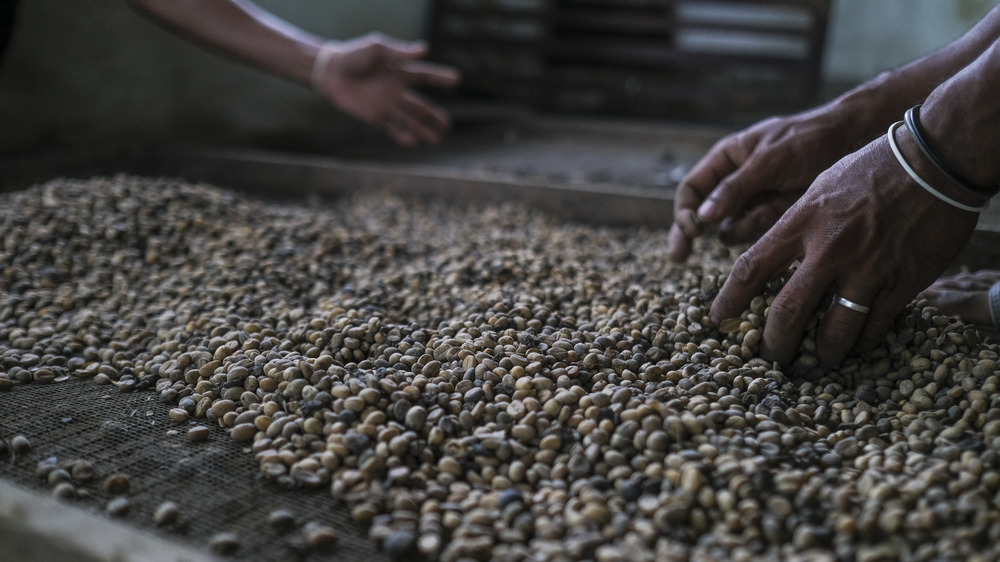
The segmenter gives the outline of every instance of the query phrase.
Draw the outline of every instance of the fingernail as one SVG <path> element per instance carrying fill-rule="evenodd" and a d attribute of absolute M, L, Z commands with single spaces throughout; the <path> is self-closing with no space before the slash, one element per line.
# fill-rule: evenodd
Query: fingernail
<path fill-rule="evenodd" d="M 713 221 L 718 218 L 715 216 L 717 207 L 715 202 L 712 199 L 708 199 L 699 206 L 697 213 L 704 220 L 709 221 Z"/>
<path fill-rule="evenodd" d="M 727 319 L 721 318 L 719 313 L 715 312 L 715 303 L 713 300 L 713 304 L 709 315 L 710 319 L 715 326 L 719 326 Z"/>
<path fill-rule="evenodd" d="M 668 242 L 668 255 L 673 263 L 683 263 L 686 259 L 689 249 L 688 251 L 689 246 L 686 244 L 682 244 L 672 233 Z"/>

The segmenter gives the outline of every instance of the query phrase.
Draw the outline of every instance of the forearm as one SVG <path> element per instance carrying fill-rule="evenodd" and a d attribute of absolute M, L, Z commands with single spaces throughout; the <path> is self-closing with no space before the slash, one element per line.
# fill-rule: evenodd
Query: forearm
<path fill-rule="evenodd" d="M 137 10 L 174 30 L 235 58 L 303 84 L 310 84 L 312 65 L 324 40 L 279 19 L 244 0 L 126 0 Z"/>
<path fill-rule="evenodd" d="M 920 110 L 921 122 L 926 132 L 928 143 L 947 165 L 973 185 L 986 189 L 1000 185 L 1000 94 L 1000 39 L 970 65 L 934 90 Z"/>
<path fill-rule="evenodd" d="M 884 133 L 889 124 L 898 120 L 906 109 L 924 101 L 936 88 L 974 61 L 1000 37 L 1000 7 L 996 7 L 965 35 L 942 49 L 897 69 L 885 72 L 844 94 L 822 107 L 821 111 L 831 111 L 842 116 L 859 146 Z"/>

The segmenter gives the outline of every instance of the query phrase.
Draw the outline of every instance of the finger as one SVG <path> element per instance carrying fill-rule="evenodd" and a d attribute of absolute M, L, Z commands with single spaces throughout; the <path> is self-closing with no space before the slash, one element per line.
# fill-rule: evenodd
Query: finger
<path fill-rule="evenodd" d="M 975 276 L 984 280 L 988 281 L 991 285 L 997 282 L 1000 282 L 1000 270 L 981 270 L 974 273 Z"/>
<path fill-rule="evenodd" d="M 688 175 L 693 186 L 701 192 L 704 198 L 698 208 L 698 214 L 708 222 L 717 222 L 724 218 L 738 213 L 746 199 L 753 197 L 760 188 L 761 182 L 751 182 L 746 179 L 753 176 L 752 148 L 748 146 L 748 138 L 745 133 L 738 133 L 723 139 L 715 145 L 709 155 L 693 168 Z"/>
<path fill-rule="evenodd" d="M 696 212 L 692 209 L 682 208 L 674 215 L 674 221 L 680 231 L 687 239 L 692 240 L 703 234 L 706 224 L 698 217 Z"/>
<path fill-rule="evenodd" d="M 756 197 L 748 201 L 742 214 L 728 216 L 720 222 L 719 237 L 724 244 L 735 244 L 750 241 L 760 236 L 775 224 L 781 217 L 800 197 L 804 190 L 797 192 L 775 192 L 771 191 L 758 193 Z"/>
<path fill-rule="evenodd" d="M 935 289 L 942 289 L 972 291 L 977 290 L 987 290 L 995 283 L 1000 280 L 1000 272 L 989 270 L 985 270 L 972 273 L 959 274 L 951 277 L 940 278 L 929 287 Z"/>
<path fill-rule="evenodd" d="M 866 323 L 859 337 L 856 347 L 860 353 L 872 350 L 881 343 L 886 333 L 893 327 L 896 317 L 910 301 L 911 297 L 894 296 L 891 291 L 883 289 L 875 298 Z"/>
<path fill-rule="evenodd" d="M 965 273 L 958 274 L 946 277 L 941 277 L 933 282 L 930 287 L 955 288 L 965 285 L 976 278 L 974 274 Z"/>
<path fill-rule="evenodd" d="M 692 239 L 683 229 L 678 222 L 672 224 L 668 237 L 668 254 L 671 260 L 676 263 L 684 262 L 690 254 L 692 249 Z"/>
<path fill-rule="evenodd" d="M 429 74 L 428 81 L 433 84 L 438 82 L 445 86 L 455 83 L 454 71 L 449 71 L 442 65 L 427 64 L 425 69 L 418 61 L 427 55 L 428 49 L 426 43 L 419 41 L 412 42 L 404 41 L 378 33 L 370 34 L 370 43 L 368 47 L 372 50 L 374 60 L 391 70 L 403 73 L 406 80 L 419 81 L 424 73 Z M 409 76 L 415 72 L 419 75 L 416 77 Z M 413 69 L 409 69 L 413 65 L 418 65 Z"/>
<path fill-rule="evenodd" d="M 394 114 L 395 120 L 399 125 L 405 128 L 420 142 L 435 144 L 439 143 L 448 125 L 447 118 L 437 114 L 427 106 L 411 104 L 401 101 Z"/>
<path fill-rule="evenodd" d="M 461 76 L 457 69 L 449 66 L 425 62 L 413 62 L 412 61 L 399 66 L 398 70 L 403 74 L 405 79 L 412 84 L 416 84 L 446 87 L 454 86 L 460 82 Z"/>
<path fill-rule="evenodd" d="M 990 283 L 974 279 L 953 279 L 955 278 L 936 282 L 930 287 L 939 290 L 970 291 L 988 289 Z"/>
<path fill-rule="evenodd" d="M 828 368 L 835 368 L 839 366 L 848 353 L 856 344 L 869 315 L 850 308 L 834 301 L 831 305 L 823 319 L 818 331 L 816 344 L 816 355 L 822 365 Z M 874 294 L 866 295 L 864 290 L 848 290 L 838 291 L 838 296 L 863 306 L 869 306 L 874 299 Z M 851 282 L 844 284 L 850 286 Z"/>
<path fill-rule="evenodd" d="M 944 315 L 957 317 L 966 323 L 975 325 L 986 326 L 993 325 L 990 309 L 989 295 L 988 291 L 969 292 L 963 291 L 952 291 L 946 290 L 931 294 L 926 297 L 930 305 L 935 307 Z"/>
<path fill-rule="evenodd" d="M 755 160 L 738 152 L 733 154 L 733 158 L 745 158 L 740 167 L 722 179 L 698 209 L 699 214 L 706 220 L 716 222 L 726 217 L 740 215 L 749 206 L 749 202 L 758 197 L 763 189 L 770 187 L 771 183 L 768 177 L 763 174 L 758 163 L 759 159 Z"/>
<path fill-rule="evenodd" d="M 403 41 L 392 38 L 385 38 L 386 44 L 396 52 L 405 58 L 410 59 L 418 59 L 426 56 L 428 49 L 426 42 L 422 41 Z"/>
<path fill-rule="evenodd" d="M 668 252 L 671 260 L 677 263 L 685 261 L 690 254 L 692 246 L 691 242 L 694 237 L 701 234 L 704 228 L 704 221 L 697 216 L 697 209 L 704 197 L 694 183 L 680 183 L 675 194 L 674 211 L 674 224 L 671 229 Z"/>
<path fill-rule="evenodd" d="M 771 303 L 769 310 L 761 343 L 761 356 L 766 359 L 775 361 L 787 366 L 794 356 L 800 344 L 808 322 L 818 308 L 819 304 L 831 283 L 831 279 L 817 270 L 807 259 L 794 273 Z"/>
<path fill-rule="evenodd" d="M 435 144 L 440 141 L 442 134 L 439 130 L 434 129 L 413 116 L 410 112 L 404 111 L 398 111 L 394 113 L 393 121 L 400 129 L 405 130 L 416 143 L 425 142 L 423 143 Z"/>
<path fill-rule="evenodd" d="M 447 112 L 443 109 L 433 104 L 415 92 L 411 91 L 405 91 L 400 100 L 400 109 L 407 114 L 420 122 L 434 131 L 437 137 L 451 126 L 450 119 Z"/>
<path fill-rule="evenodd" d="M 693 209 L 683 208 L 676 211 L 674 223 L 671 228 L 671 234 L 668 239 L 669 245 L 668 252 L 672 261 L 679 263 L 685 261 L 690 254 L 693 246 L 693 239 L 702 234 L 705 228 L 705 223 L 699 218 Z"/>
<path fill-rule="evenodd" d="M 971 279 L 957 280 L 954 282 L 946 285 L 946 287 L 954 290 L 969 291 L 975 291 L 988 290 L 993 283 L 992 281 L 982 279 L 972 278 Z"/>
<path fill-rule="evenodd" d="M 387 118 L 382 121 L 381 127 L 388 135 L 392 139 L 399 144 L 405 146 L 412 146 L 418 143 L 410 131 L 393 118 Z"/>
<path fill-rule="evenodd" d="M 779 236 L 766 236 L 751 247 L 736 260 L 722 288 L 712 304 L 710 315 L 713 322 L 718 325 L 725 319 L 738 316 L 747 308 L 751 300 L 762 292 L 766 284 L 787 269 L 788 265 L 798 258 L 796 245 L 787 241 L 796 239 L 787 237 L 783 239 Z"/>
<path fill-rule="evenodd" d="M 743 159 L 738 157 L 740 152 L 737 144 L 736 135 L 730 135 L 720 140 L 696 163 L 682 180 L 677 189 L 675 209 L 685 208 L 696 209 L 703 204 L 722 179 L 737 170 Z M 709 221 L 716 222 L 721 218 L 702 214 L 702 218 Z"/>
<path fill-rule="evenodd" d="M 390 58 L 415 59 L 420 58 L 426 55 L 428 48 L 426 42 L 422 41 L 406 41 L 375 32 L 366 37 L 373 44 L 379 46 L 384 54 Z"/>
<path fill-rule="evenodd" d="M 917 294 L 916 299 L 925 299 L 929 301 L 932 306 L 937 306 L 934 301 L 941 298 L 941 295 L 954 292 L 952 290 L 945 288 L 937 288 L 933 285 Z"/>
<path fill-rule="evenodd" d="M 719 239 L 725 244 L 737 244 L 750 241 L 760 236 L 780 218 L 781 213 L 769 206 L 761 206 L 751 210 L 747 214 L 740 217 L 728 217 L 719 224 Z"/>

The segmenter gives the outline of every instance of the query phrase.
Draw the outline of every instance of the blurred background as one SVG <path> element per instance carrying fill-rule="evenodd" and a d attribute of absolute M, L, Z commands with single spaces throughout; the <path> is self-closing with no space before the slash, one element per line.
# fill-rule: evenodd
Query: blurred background
<path fill-rule="evenodd" d="M 769 112 L 791 111 L 832 96 L 885 70 L 919 57 L 959 37 L 999 0 L 832 0 L 828 2 L 781 2 L 762 24 L 803 30 L 807 42 L 747 38 L 736 32 L 722 37 L 676 28 L 669 40 L 676 49 L 671 60 L 633 45 L 617 53 L 632 60 L 651 57 L 645 64 L 626 70 L 601 48 L 593 73 L 605 81 L 618 81 L 622 96 L 612 99 L 573 83 L 574 96 L 551 96 L 551 83 L 532 82 L 532 76 L 567 84 L 583 79 L 573 46 L 587 43 L 587 20 L 573 13 L 581 4 L 570 1 L 428 0 L 260 0 L 258 5 L 305 29 L 330 38 L 348 38 L 375 30 L 404 39 L 431 38 L 435 56 L 475 70 L 489 71 L 491 63 L 523 78 L 477 76 L 443 101 L 452 105 L 471 101 L 634 120 L 706 121 L 737 128 Z M 18 153 L 64 147 L 198 141 L 296 149 L 336 148 L 337 144 L 376 134 L 349 120 L 305 88 L 223 58 L 166 31 L 138 15 L 120 0 L 21 0 L 6 53 L 0 61 L 0 153 Z M 799 57 L 790 77 L 776 73 L 770 87 L 785 95 L 769 101 L 747 96 L 741 101 L 718 94 L 749 91 L 722 55 L 749 50 Z M 527 17 L 508 25 L 493 38 L 494 53 L 471 57 L 467 36 L 483 37 L 496 22 L 497 4 L 528 11 L 540 4 L 561 9 L 560 30 L 540 26 Z M 682 2 L 673 17 L 681 21 L 729 25 L 753 24 L 753 14 L 729 2 Z M 659 34 L 648 11 L 655 2 L 618 2 L 625 16 L 616 32 L 619 43 L 631 34 Z M 526 51 L 513 49 L 504 42 L 555 34 L 569 42 L 543 60 Z M 688 80 L 697 72 L 701 81 L 686 86 L 709 89 L 656 93 Z M 489 92 L 490 81 L 523 86 L 517 91 Z M 669 96 L 683 95 L 706 102 L 688 106 Z M 742 69 L 753 80 L 767 72 Z M 802 5 L 806 15 L 787 8 L 784 4 Z M 808 18 L 818 8 L 823 13 L 816 21 Z M 693 63 L 671 66 L 678 59 Z"/>

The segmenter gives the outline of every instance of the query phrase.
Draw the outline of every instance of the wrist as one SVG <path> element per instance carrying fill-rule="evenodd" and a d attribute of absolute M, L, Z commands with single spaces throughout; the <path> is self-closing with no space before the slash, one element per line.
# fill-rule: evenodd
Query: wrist
<path fill-rule="evenodd" d="M 1000 98 L 995 91 L 1000 85 L 1000 41 L 985 52 L 974 62 L 936 89 L 922 106 L 919 114 L 926 141 L 938 155 L 943 162 L 958 175 L 984 191 L 993 192 L 1000 182 L 1000 160 L 996 157 L 1000 152 Z"/>
<path fill-rule="evenodd" d="M 913 180 L 931 194 L 954 207 L 971 212 L 979 212 L 988 207 L 991 198 L 987 195 L 975 193 L 959 185 L 925 158 L 917 142 L 904 125 L 900 122 L 889 128 L 890 145 L 899 151 L 895 155 L 900 164 Z"/>
<path fill-rule="evenodd" d="M 314 56 L 310 78 L 310 84 L 311 88 L 314 92 L 322 94 L 326 91 L 325 84 L 328 71 L 331 62 L 340 52 L 342 48 L 342 42 L 336 41 L 327 41 L 318 48 Z"/>
<path fill-rule="evenodd" d="M 946 177 L 949 182 L 960 187 L 972 197 L 978 199 L 983 197 L 992 198 L 1000 190 L 1000 186 L 981 187 L 968 180 L 946 163 L 928 141 L 920 121 L 920 105 L 916 105 L 905 112 L 904 121 L 906 128 L 910 134 L 910 138 L 914 141 L 924 159 L 928 162 L 942 175 Z"/>

